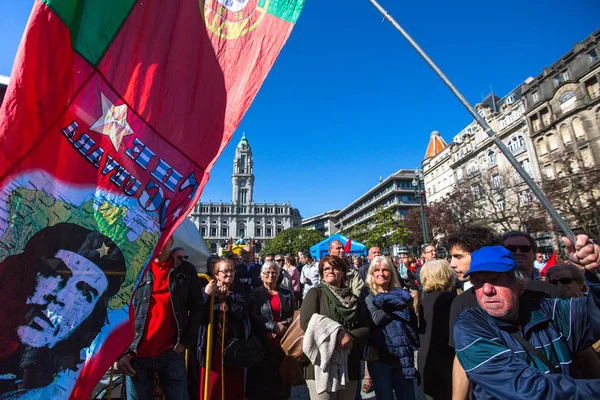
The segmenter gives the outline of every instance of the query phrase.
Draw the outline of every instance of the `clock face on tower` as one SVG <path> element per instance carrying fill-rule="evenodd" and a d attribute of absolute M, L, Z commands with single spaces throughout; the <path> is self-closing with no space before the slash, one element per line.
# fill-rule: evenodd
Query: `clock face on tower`
<path fill-rule="evenodd" d="M 247 183 L 246 180 L 241 180 L 239 185 L 241 186 L 239 187 L 245 187 Z"/>

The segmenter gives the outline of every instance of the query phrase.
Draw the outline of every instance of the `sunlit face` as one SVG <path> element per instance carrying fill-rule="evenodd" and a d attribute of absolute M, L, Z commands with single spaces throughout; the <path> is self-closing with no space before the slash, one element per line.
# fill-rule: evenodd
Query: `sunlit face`
<path fill-rule="evenodd" d="M 368 256 L 368 261 L 370 262 L 377 256 L 381 256 L 381 251 L 379 247 L 372 247 L 369 249 Z"/>
<path fill-rule="evenodd" d="M 537 262 L 542 263 L 543 261 L 543 254 L 541 253 L 536 253 L 535 257 Z"/>
<path fill-rule="evenodd" d="M 228 286 L 233 282 L 235 273 L 235 269 L 229 267 L 228 263 L 223 262 L 218 265 L 215 277 L 217 281 L 217 286 Z"/>
<path fill-rule="evenodd" d="M 403 265 L 407 266 L 408 259 L 408 255 L 406 254 L 402 254 L 399 256 L 399 260 Z"/>
<path fill-rule="evenodd" d="M 509 237 L 504 240 L 503 245 L 506 248 L 512 253 L 521 271 L 527 276 L 531 276 L 534 262 L 535 254 L 528 239 L 526 237 L 518 236 L 512 236 L 514 237 Z"/>
<path fill-rule="evenodd" d="M 336 242 L 332 244 L 329 254 L 332 255 L 340 257 L 344 257 L 344 248 L 341 242 Z"/>
<path fill-rule="evenodd" d="M 498 273 L 496 272 L 476 272 L 471 275 L 471 283 L 473 284 L 478 302 L 482 309 L 495 318 L 512 321 L 517 318 L 519 305 L 518 300 L 521 291 L 518 284 L 511 276 L 511 272 Z"/>
<path fill-rule="evenodd" d="M 262 273 L 262 278 L 265 285 L 270 285 L 276 283 L 278 278 L 278 272 L 276 268 L 274 267 L 269 267 L 271 268 L 266 268 Z"/>
<path fill-rule="evenodd" d="M 450 265 L 455 271 L 460 282 L 469 280 L 464 278 L 464 274 L 468 272 L 470 268 L 471 257 L 471 253 L 464 250 L 460 247 L 455 245 L 450 250 L 451 260 Z"/>
<path fill-rule="evenodd" d="M 424 249 L 423 256 L 426 262 L 429 261 L 437 259 L 437 251 L 435 247 L 436 246 L 428 246 Z"/>
<path fill-rule="evenodd" d="M 47 346 L 51 348 L 61 341 L 69 337 L 76 328 L 89 317 L 95 307 L 97 302 L 107 289 L 108 283 L 106 276 L 98 266 L 86 258 L 66 250 L 59 250 L 54 257 L 61 259 L 71 272 L 71 277 L 53 276 L 48 276 L 38 273 L 35 291 L 27 300 L 29 307 L 26 324 L 18 327 L 17 332 L 23 343 L 36 348 Z"/>
<path fill-rule="evenodd" d="M 323 280 L 328 283 L 335 286 L 341 287 L 342 281 L 345 273 L 341 270 L 332 266 L 327 261 L 323 267 Z"/>
<path fill-rule="evenodd" d="M 358 269 L 360 266 L 360 260 L 358 258 L 354 258 L 356 259 L 353 259 L 353 265 L 355 269 Z"/>
<path fill-rule="evenodd" d="M 373 278 L 376 285 L 377 285 L 386 291 L 390 290 L 389 289 L 389 285 L 391 280 L 391 272 L 386 265 L 380 263 L 375 266 L 373 272 Z"/>

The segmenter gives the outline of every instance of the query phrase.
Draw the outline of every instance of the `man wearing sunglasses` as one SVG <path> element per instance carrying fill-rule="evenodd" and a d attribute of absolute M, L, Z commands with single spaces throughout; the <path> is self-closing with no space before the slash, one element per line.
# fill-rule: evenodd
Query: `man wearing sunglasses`
<path fill-rule="evenodd" d="M 560 263 L 550 268 L 549 268 L 546 274 L 546 282 L 559 287 L 564 293 L 568 293 L 568 298 L 573 298 L 584 297 L 588 290 L 587 286 L 584 279 L 584 270 L 572 264 Z"/>
<path fill-rule="evenodd" d="M 187 261 L 189 257 L 188 256 L 185 251 L 182 247 L 176 247 L 171 250 L 171 253 L 173 256 L 181 261 Z"/>
<path fill-rule="evenodd" d="M 502 245 L 510 251 L 515 259 L 520 269 L 525 275 L 528 278 L 535 281 L 540 280 L 540 272 L 534 267 L 535 255 L 537 251 L 537 245 L 533 237 L 527 233 L 519 231 L 511 231 L 504 234 L 502 238 Z"/>

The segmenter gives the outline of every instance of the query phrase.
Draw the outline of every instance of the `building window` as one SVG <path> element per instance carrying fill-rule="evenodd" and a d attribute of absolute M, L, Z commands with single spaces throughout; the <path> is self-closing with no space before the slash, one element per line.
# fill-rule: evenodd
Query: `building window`
<path fill-rule="evenodd" d="M 560 75 L 556 75 L 555 77 L 554 75 L 553 82 L 555 87 L 561 84 L 562 80 L 561 82 L 561 77 Z"/>
<path fill-rule="evenodd" d="M 283 212 L 283 208 L 281 207 L 277 207 L 276 209 L 276 213 L 278 214 L 282 214 Z"/>
<path fill-rule="evenodd" d="M 216 220 L 214 220 L 212 221 L 211 222 L 212 225 L 217 225 L 218 223 L 218 221 Z"/>
<path fill-rule="evenodd" d="M 508 143 L 508 147 L 510 151 L 514 153 L 515 152 L 521 149 L 525 146 L 525 142 L 524 137 L 519 135 L 510 139 Z"/>
<path fill-rule="evenodd" d="M 472 177 L 479 173 L 479 167 L 477 162 L 472 162 L 467 168 L 467 175 L 468 177 Z"/>
<path fill-rule="evenodd" d="M 566 81 L 570 79 L 570 75 L 569 71 L 566 71 L 562 73 L 562 80 L 565 81 Z"/>
<path fill-rule="evenodd" d="M 245 228 L 239 228 L 238 231 L 238 236 L 240 237 L 244 237 L 245 235 Z"/>
<path fill-rule="evenodd" d="M 460 182 L 463 178 L 463 173 L 462 168 L 458 168 L 460 169 L 457 169 L 456 174 L 457 174 L 457 178 Z"/>
<path fill-rule="evenodd" d="M 575 136 L 578 140 L 585 140 L 586 136 L 585 130 L 584 130 L 582 122 L 580 118 L 574 118 L 572 122 L 572 125 Z"/>
<path fill-rule="evenodd" d="M 273 222 L 269 220 L 268 222 L 267 220 L 267 225 L 271 226 L 273 223 Z"/>
<path fill-rule="evenodd" d="M 571 144 L 572 140 L 571 141 L 571 136 L 568 128 L 566 124 L 563 124 L 560 128 L 560 135 L 563 142 L 565 146 L 567 146 Z"/>
<path fill-rule="evenodd" d="M 283 229 L 281 228 L 277 228 L 277 234 L 281 233 Z"/>
<path fill-rule="evenodd" d="M 545 167 L 545 174 L 548 179 L 553 179 L 554 177 L 554 171 L 552 166 L 550 165 L 549 165 Z"/>
<path fill-rule="evenodd" d="M 497 206 L 498 210 L 504 210 L 504 200 L 497 200 Z"/>
<path fill-rule="evenodd" d="M 239 202 L 242 204 L 246 204 L 247 202 L 247 191 L 245 190 L 241 190 L 239 194 Z"/>
<path fill-rule="evenodd" d="M 272 228 L 266 228 L 266 235 L 264 236 L 268 237 L 271 237 L 272 235 Z"/>
<path fill-rule="evenodd" d="M 554 136 L 554 135 L 551 134 L 547 136 L 547 138 L 550 152 L 555 151 L 558 147 L 556 139 Z"/>
<path fill-rule="evenodd" d="M 598 60 L 598 56 L 596 50 L 594 49 L 587 53 L 588 60 L 590 64 L 591 64 Z"/>
<path fill-rule="evenodd" d="M 532 173 L 531 164 L 529 160 L 530 159 L 525 159 L 520 163 L 523 168 L 527 174 L 531 176 Z"/>
<path fill-rule="evenodd" d="M 203 219 L 201 222 L 202 225 L 206 225 L 207 223 L 207 219 Z"/>
<path fill-rule="evenodd" d="M 226 237 L 228 236 L 228 228 L 222 228 L 221 231 L 221 236 Z"/>
<path fill-rule="evenodd" d="M 241 155 L 239 169 L 239 173 L 243 173 L 242 174 L 246 173 L 246 168 L 245 170 L 246 164 L 246 155 Z"/>
<path fill-rule="evenodd" d="M 474 200 L 479 200 L 481 196 L 480 194 L 480 190 L 479 186 L 475 185 L 476 186 L 472 186 L 471 189 Z"/>
<path fill-rule="evenodd" d="M 262 236 L 262 229 L 260 228 L 256 228 L 255 231 L 255 236 L 259 237 Z"/>
<path fill-rule="evenodd" d="M 539 94 L 536 90 L 532 95 L 532 99 L 534 103 L 538 101 L 539 101 Z"/>
<path fill-rule="evenodd" d="M 210 231 L 210 236 L 215 237 L 217 236 L 217 228 L 211 228 Z"/>
<path fill-rule="evenodd" d="M 204 236 L 202 237 L 206 236 L 206 228 L 202 227 L 200 231 L 201 231 L 201 236 Z"/>
<path fill-rule="evenodd" d="M 488 151 L 487 156 L 488 165 L 492 166 L 495 165 L 496 165 L 496 158 L 495 153 L 493 150 L 489 150 L 491 151 Z"/>
<path fill-rule="evenodd" d="M 505 103 L 507 104 L 511 104 L 515 102 L 516 97 L 513 93 L 512 95 L 508 96 Z"/>
<path fill-rule="evenodd" d="M 499 189 L 501 185 L 501 179 L 499 174 L 494 174 L 492 177 L 492 185 L 494 189 Z"/>
<path fill-rule="evenodd" d="M 538 149 L 538 153 L 541 155 L 545 155 L 548 151 L 546 144 L 543 138 L 540 138 L 537 142 Z"/>

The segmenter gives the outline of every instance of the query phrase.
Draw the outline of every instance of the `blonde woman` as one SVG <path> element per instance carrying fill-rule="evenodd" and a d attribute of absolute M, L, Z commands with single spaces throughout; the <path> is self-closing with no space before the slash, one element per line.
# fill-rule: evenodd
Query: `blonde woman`
<path fill-rule="evenodd" d="M 421 346 L 418 356 L 418 366 L 421 376 L 421 386 L 428 398 L 442 399 L 451 399 L 452 385 L 452 378 L 451 374 L 455 352 L 453 348 L 448 345 L 449 339 L 449 324 L 451 304 L 456 295 L 451 291 L 455 283 L 455 277 L 449 264 L 444 260 L 433 260 L 424 264 L 420 273 L 423 289 L 426 294 L 423 299 L 421 309 L 421 323 L 419 329 Z"/>
<path fill-rule="evenodd" d="M 389 259 L 383 256 L 377 256 L 371 262 L 367 273 L 366 284 L 368 291 L 365 301 L 371 317 L 371 325 L 370 344 L 377 349 L 379 360 L 366 362 L 372 379 L 377 400 L 394 400 L 394 392 L 397 399 L 410 400 L 415 399 L 414 382 L 416 371 L 414 367 L 414 350 L 419 347 L 416 329 L 417 321 L 412 305 L 412 297 L 401 285 L 395 268 Z"/>

